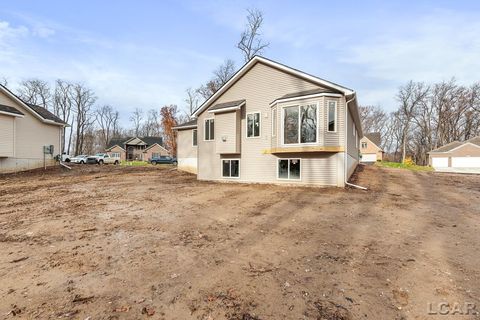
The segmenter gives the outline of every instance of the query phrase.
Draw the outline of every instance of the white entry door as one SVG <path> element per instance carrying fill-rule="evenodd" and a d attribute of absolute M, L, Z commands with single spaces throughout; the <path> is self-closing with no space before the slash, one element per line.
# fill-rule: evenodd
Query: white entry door
<path fill-rule="evenodd" d="M 452 157 L 452 167 L 463 168 L 480 168 L 480 157 Z"/>
<path fill-rule="evenodd" d="M 433 157 L 432 160 L 432 167 L 435 168 L 444 168 L 448 167 L 448 157 Z"/>

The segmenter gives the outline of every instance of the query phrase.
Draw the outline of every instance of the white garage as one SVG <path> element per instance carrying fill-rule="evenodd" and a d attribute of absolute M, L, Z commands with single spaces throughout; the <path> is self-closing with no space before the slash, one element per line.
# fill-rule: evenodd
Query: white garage
<path fill-rule="evenodd" d="M 465 168 L 480 168 L 480 157 L 452 157 L 452 167 Z"/>
<path fill-rule="evenodd" d="M 436 157 L 432 158 L 432 167 L 435 168 L 444 168 L 449 167 L 449 164 L 448 157 Z"/>
<path fill-rule="evenodd" d="M 362 154 L 361 161 L 362 162 L 376 162 L 377 160 L 377 155 L 375 154 Z"/>

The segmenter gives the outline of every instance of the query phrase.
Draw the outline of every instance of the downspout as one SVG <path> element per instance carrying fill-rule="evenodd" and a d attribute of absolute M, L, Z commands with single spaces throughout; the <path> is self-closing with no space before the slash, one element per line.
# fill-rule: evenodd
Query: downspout
<path fill-rule="evenodd" d="M 351 99 L 347 101 L 346 100 L 345 111 L 345 138 L 344 159 L 344 179 L 345 185 L 346 185 L 363 190 L 367 190 L 367 188 L 362 186 L 356 185 L 348 182 L 347 175 L 348 168 L 347 167 L 347 159 L 348 155 L 347 151 L 348 147 L 348 104 L 355 99 L 355 93 L 354 93 Z M 353 118 L 352 116 L 352 121 L 354 121 Z"/>

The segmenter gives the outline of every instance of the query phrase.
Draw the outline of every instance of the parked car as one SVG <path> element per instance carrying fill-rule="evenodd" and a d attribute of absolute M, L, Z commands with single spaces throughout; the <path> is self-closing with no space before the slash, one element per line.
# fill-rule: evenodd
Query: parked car
<path fill-rule="evenodd" d="M 72 163 L 81 164 L 85 164 L 88 156 L 86 155 L 78 155 L 78 156 L 70 158 L 70 160 Z"/>
<path fill-rule="evenodd" d="M 108 164 L 113 164 L 118 165 L 120 162 L 120 158 L 111 157 L 111 156 L 105 153 L 97 153 L 96 155 L 92 156 L 88 156 L 86 159 L 86 163 L 91 164 L 101 164 L 99 165 Z"/>
<path fill-rule="evenodd" d="M 71 162 L 72 158 L 72 156 L 67 154 L 65 153 L 67 152 L 63 152 L 61 156 L 61 161 L 63 162 L 67 162 L 67 163 Z"/>
<path fill-rule="evenodd" d="M 160 164 L 170 164 L 177 165 L 177 160 L 175 157 L 167 156 L 161 156 L 159 157 L 153 157 L 150 159 L 150 163 L 155 165 Z"/>

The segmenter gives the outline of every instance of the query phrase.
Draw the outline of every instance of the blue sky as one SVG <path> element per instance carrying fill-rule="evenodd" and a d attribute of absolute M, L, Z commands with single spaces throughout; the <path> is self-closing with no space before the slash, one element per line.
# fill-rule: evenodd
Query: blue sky
<path fill-rule="evenodd" d="M 36 77 L 51 81 L 60 78 L 82 82 L 94 89 L 99 99 L 98 104 L 109 104 L 120 109 L 123 123 L 128 124 L 129 113 L 137 107 L 147 109 L 173 103 L 184 107 L 185 88 L 198 86 L 210 78 L 212 71 L 227 58 L 235 60 L 238 68 L 244 63 L 235 45 L 244 26 L 246 9 L 256 6 L 265 13 L 263 37 L 271 44 L 264 56 L 356 90 L 361 104 L 382 105 L 387 111 L 396 108 L 395 94 L 399 86 L 411 79 L 419 81 L 442 81 L 455 77 L 460 83 L 469 84 L 480 80 L 480 1 L 470 1 L 319 1 L 90 1 L 15 0 L 0 2 L 0 76 L 6 77 L 12 85 L 25 78 Z"/>

